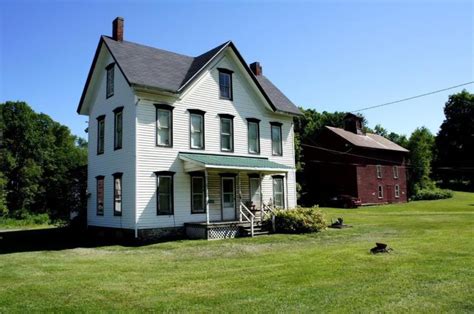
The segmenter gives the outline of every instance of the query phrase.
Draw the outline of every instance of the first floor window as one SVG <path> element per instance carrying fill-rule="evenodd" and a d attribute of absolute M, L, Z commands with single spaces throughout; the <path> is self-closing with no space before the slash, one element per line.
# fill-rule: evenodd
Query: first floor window
<path fill-rule="evenodd" d="M 172 147 L 172 113 L 173 107 L 168 105 L 157 104 L 155 105 L 157 110 L 156 114 L 157 140 L 157 145 L 161 146 Z"/>
<path fill-rule="evenodd" d="M 259 154 L 260 152 L 260 145 L 259 124 L 258 120 L 254 119 L 248 119 L 248 152 L 252 154 Z"/>
<path fill-rule="evenodd" d="M 259 177 L 251 177 L 249 178 L 249 182 L 250 198 L 252 203 L 255 207 L 255 209 L 260 209 L 261 196 L 260 179 Z"/>
<path fill-rule="evenodd" d="M 192 197 L 191 212 L 194 213 L 205 213 L 206 211 L 206 205 L 205 200 L 206 202 L 205 189 L 205 178 L 202 176 L 192 176 L 191 179 L 191 193 Z"/>
<path fill-rule="evenodd" d="M 203 149 L 204 147 L 204 113 L 200 111 L 196 110 L 190 110 L 190 147 L 193 149 Z"/>
<path fill-rule="evenodd" d="M 156 172 L 157 180 L 157 215 L 173 215 L 174 211 L 173 204 L 174 206 L 173 197 L 173 177 L 174 173 L 166 171 L 167 172 Z"/>
<path fill-rule="evenodd" d="M 393 166 L 393 176 L 395 179 L 399 178 L 399 170 L 398 166 Z"/>
<path fill-rule="evenodd" d="M 400 187 L 397 183 L 397 185 L 395 185 L 395 197 L 398 198 L 400 197 Z"/>
<path fill-rule="evenodd" d="M 113 185 L 114 191 L 114 215 L 117 216 L 121 216 L 122 214 L 122 173 L 116 173 L 113 175 L 114 181 L 114 187 Z"/>
<path fill-rule="evenodd" d="M 96 179 L 96 198 L 97 196 L 96 203 L 96 214 L 99 215 L 104 215 L 104 176 L 97 176 Z"/>
<path fill-rule="evenodd" d="M 103 154 L 104 152 L 105 132 L 105 116 L 103 115 L 98 117 L 97 118 L 97 154 Z"/>
<path fill-rule="evenodd" d="M 114 110 L 115 117 L 114 115 L 114 148 L 115 150 L 123 148 L 122 147 L 122 141 L 123 135 L 122 137 L 123 131 L 123 107 L 120 107 Z"/>
<path fill-rule="evenodd" d="M 376 165 L 376 170 L 377 178 L 382 178 L 382 166 L 380 165 Z"/>
<path fill-rule="evenodd" d="M 383 198 L 383 187 L 384 186 L 380 185 L 378 187 L 378 198 Z"/>
<path fill-rule="evenodd" d="M 272 150 L 272 155 L 281 156 L 282 156 L 282 131 L 281 127 L 282 125 L 281 123 L 273 122 L 275 123 L 271 123 L 271 130 Z"/>
<path fill-rule="evenodd" d="M 283 177 L 273 177 L 273 202 L 275 207 L 280 208 L 284 208 L 284 186 Z"/>

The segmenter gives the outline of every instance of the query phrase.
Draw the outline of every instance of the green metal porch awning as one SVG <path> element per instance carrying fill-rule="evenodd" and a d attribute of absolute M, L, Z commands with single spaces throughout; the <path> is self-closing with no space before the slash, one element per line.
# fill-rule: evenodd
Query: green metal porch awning
<path fill-rule="evenodd" d="M 266 158 L 250 157 L 244 157 L 221 155 L 190 153 L 179 153 L 179 158 L 190 165 L 185 165 L 185 171 L 191 171 L 209 168 L 215 169 L 240 170 L 262 171 L 271 172 L 287 172 L 294 168 L 271 161 Z"/>

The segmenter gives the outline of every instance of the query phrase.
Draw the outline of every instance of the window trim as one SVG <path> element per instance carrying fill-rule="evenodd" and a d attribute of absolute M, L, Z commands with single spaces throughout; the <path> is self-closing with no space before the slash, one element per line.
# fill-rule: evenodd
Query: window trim
<path fill-rule="evenodd" d="M 227 114 L 217 114 L 220 118 L 220 134 L 219 132 L 220 138 L 220 148 L 221 152 L 234 152 L 234 120 L 233 122 L 234 117 L 233 115 Z M 224 149 L 223 146 L 223 142 L 222 138 L 223 134 L 222 131 L 222 124 L 223 120 L 229 120 L 230 122 L 230 144 L 231 148 L 229 149 Z"/>
<path fill-rule="evenodd" d="M 123 208 L 123 182 L 122 177 L 123 179 L 123 173 L 121 172 L 117 172 L 113 174 L 112 173 L 113 179 L 113 212 L 114 216 L 122 216 Z M 120 197 L 121 210 L 119 213 L 116 209 L 116 198 L 115 200 L 116 190 L 115 181 L 116 179 L 120 179 L 121 194 Z"/>
<path fill-rule="evenodd" d="M 232 101 L 233 99 L 233 71 L 228 69 L 222 68 L 218 68 L 219 76 L 219 99 L 229 100 Z M 222 96 L 221 89 L 221 82 L 220 77 L 221 73 L 224 74 L 229 75 L 229 79 L 230 83 L 229 90 L 230 97 L 226 97 Z"/>
<path fill-rule="evenodd" d="M 115 66 L 115 62 L 113 62 L 108 65 L 107 65 L 105 69 L 106 71 L 106 100 L 114 95 L 114 90 Z M 112 83 L 111 92 L 109 92 L 109 83 L 108 85 L 109 80 L 109 76 L 108 74 L 111 69 L 112 71 Z"/>
<path fill-rule="evenodd" d="M 118 150 L 123 148 L 123 112 L 124 106 L 119 106 L 121 107 L 118 107 L 113 110 L 114 114 L 114 150 Z M 117 115 L 120 114 L 121 116 L 121 140 L 120 145 L 117 145 Z"/>
<path fill-rule="evenodd" d="M 282 193 L 281 191 L 282 197 L 282 207 L 279 208 L 285 209 L 286 208 L 285 199 L 285 177 L 282 175 L 273 175 L 272 178 L 272 188 L 273 204 L 275 207 L 275 192 L 274 185 L 275 179 L 281 180 L 282 184 Z"/>
<path fill-rule="evenodd" d="M 105 176 L 101 175 L 99 175 L 95 177 L 96 179 L 96 216 L 104 216 L 105 208 Z M 103 211 L 99 212 L 99 181 L 102 180 L 102 210 Z"/>
<path fill-rule="evenodd" d="M 282 125 L 284 125 L 280 122 L 270 122 L 271 127 L 270 128 L 270 136 L 271 142 L 272 148 L 271 146 L 272 152 L 272 156 L 283 156 L 283 146 L 282 129 Z M 274 145 L 273 136 L 273 132 L 272 131 L 273 127 L 279 127 L 280 133 L 280 148 L 281 154 L 275 154 L 273 149 Z"/>
<path fill-rule="evenodd" d="M 247 118 L 247 139 L 248 153 L 254 155 L 260 155 L 261 151 L 260 144 L 260 121 L 262 120 L 255 118 Z M 257 152 L 251 152 L 250 147 L 250 123 L 255 123 L 257 126 Z"/>
<path fill-rule="evenodd" d="M 399 179 L 399 168 L 396 164 L 394 167 L 393 165 L 393 178 L 395 179 Z"/>
<path fill-rule="evenodd" d="M 188 109 L 189 115 L 189 148 L 195 150 L 205 150 L 205 111 L 197 109 Z M 200 115 L 202 118 L 202 146 L 201 148 L 197 147 L 192 147 L 192 136 L 191 127 L 192 119 L 192 115 Z"/>
<path fill-rule="evenodd" d="M 166 104 L 157 103 L 153 105 L 156 107 L 155 112 L 155 121 L 156 119 L 155 126 L 155 135 L 156 139 L 155 141 L 155 145 L 159 147 L 163 147 L 172 148 L 173 146 L 173 113 L 174 107 L 170 105 Z M 169 136 L 170 140 L 170 144 L 168 145 L 159 144 L 158 139 L 158 114 L 159 110 L 165 110 L 169 111 L 169 126 L 170 134 Z"/>
<path fill-rule="evenodd" d="M 105 150 L 105 120 L 106 116 L 105 115 L 101 115 L 96 118 L 97 122 L 97 138 L 96 136 L 97 145 L 96 154 L 99 155 L 104 154 Z M 100 137 L 100 125 L 102 121 L 103 123 L 103 127 L 102 146 L 102 150 L 99 149 Z"/>
<path fill-rule="evenodd" d="M 156 171 L 154 173 L 156 177 L 156 208 L 156 215 L 159 216 L 173 216 L 174 214 L 174 178 L 175 172 L 171 171 Z M 170 193 L 171 195 L 170 203 L 171 207 L 171 211 L 166 213 L 160 212 L 159 205 L 159 189 L 158 191 L 159 185 L 158 186 L 159 181 L 159 177 L 169 177 L 171 182 L 170 181 L 171 189 Z"/>
<path fill-rule="evenodd" d="M 383 165 L 376 165 L 376 176 L 379 180 L 380 179 L 383 177 L 382 166 Z"/>
<path fill-rule="evenodd" d="M 206 214 L 207 212 L 207 206 L 206 202 L 207 198 L 206 190 L 207 190 L 206 186 L 205 173 L 201 171 L 196 171 L 198 172 L 191 172 L 189 173 L 190 177 L 190 188 L 191 214 Z M 195 179 L 196 178 L 201 178 L 203 183 L 203 193 L 202 191 L 203 197 L 203 211 L 195 211 L 194 208 L 193 195 L 194 197 L 193 184 L 193 179 Z"/>
<path fill-rule="evenodd" d="M 377 193 L 378 199 L 382 199 L 384 198 L 384 194 L 383 185 L 379 184 L 378 187 L 378 191 Z"/>
<path fill-rule="evenodd" d="M 395 184 L 394 190 L 394 194 L 395 198 L 400 198 L 400 186 L 399 184 Z"/>

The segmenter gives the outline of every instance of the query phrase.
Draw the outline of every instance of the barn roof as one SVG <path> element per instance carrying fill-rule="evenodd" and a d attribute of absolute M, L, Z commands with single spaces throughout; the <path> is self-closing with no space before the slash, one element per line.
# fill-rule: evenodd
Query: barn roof
<path fill-rule="evenodd" d="M 379 135 L 370 133 L 362 134 L 357 134 L 347 131 L 343 129 L 334 127 L 326 126 L 326 128 L 341 137 L 355 146 L 360 147 L 374 149 L 388 150 L 402 152 L 409 152 L 408 150 L 389 140 Z"/>

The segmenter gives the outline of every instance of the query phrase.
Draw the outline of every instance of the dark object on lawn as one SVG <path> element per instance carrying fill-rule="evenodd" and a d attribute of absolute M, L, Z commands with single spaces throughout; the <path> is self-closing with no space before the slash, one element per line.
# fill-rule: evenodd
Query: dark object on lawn
<path fill-rule="evenodd" d="M 390 253 L 388 252 L 393 251 L 393 249 L 388 247 L 387 244 L 381 243 L 376 243 L 376 247 L 373 248 L 369 251 L 373 254 L 382 253 Z"/>
<path fill-rule="evenodd" d="M 336 218 L 338 219 L 329 226 L 331 228 L 341 229 L 344 228 L 352 227 L 352 226 L 344 224 L 343 219 L 341 216 L 340 218 Z"/>
<path fill-rule="evenodd" d="M 350 195 L 337 195 L 327 200 L 326 205 L 330 207 L 351 208 L 356 208 L 360 206 L 362 204 L 360 199 L 352 196 Z"/>

